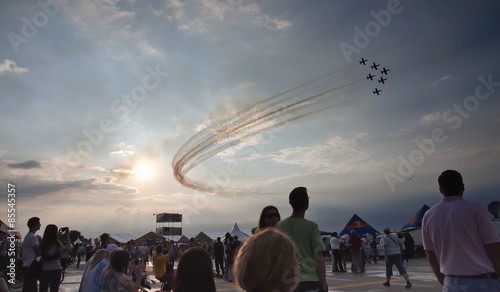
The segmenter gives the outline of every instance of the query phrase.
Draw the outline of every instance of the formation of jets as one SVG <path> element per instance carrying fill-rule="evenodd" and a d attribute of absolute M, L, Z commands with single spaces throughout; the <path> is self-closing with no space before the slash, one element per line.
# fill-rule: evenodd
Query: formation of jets
<path fill-rule="evenodd" d="M 380 72 L 381 75 L 386 74 L 384 75 L 388 75 L 388 71 L 390 71 L 390 69 L 386 69 L 384 66 Z M 385 84 L 385 80 L 386 82 L 388 79 L 381 76 L 380 79 L 376 80 L 379 82 L 377 83 Z M 374 62 L 373 63 L 371 66 L 371 69 L 378 70 L 378 67 L 381 65 Z M 361 58 L 361 59 L 359 62 L 359 64 L 367 66 L 366 65 L 366 61 L 367 63 L 368 59 Z M 367 77 L 366 75 L 367 80 L 371 80 L 371 81 L 375 80 L 372 78 L 376 76 L 377 75 L 372 75 L 370 72 Z M 380 95 L 380 92 L 383 90 L 380 90 L 377 88 L 376 87 L 372 94 Z"/>

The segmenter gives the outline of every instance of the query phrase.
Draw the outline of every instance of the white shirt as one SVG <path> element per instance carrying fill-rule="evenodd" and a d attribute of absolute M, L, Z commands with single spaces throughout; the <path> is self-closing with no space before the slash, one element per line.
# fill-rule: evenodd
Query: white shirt
<path fill-rule="evenodd" d="M 342 239 L 336 238 L 337 237 L 332 237 L 330 241 L 330 246 L 331 244 L 332 249 L 340 249 L 340 243 L 343 243 Z"/>
<path fill-rule="evenodd" d="M 36 256 L 36 254 L 34 248 L 35 245 L 39 245 L 39 241 L 37 236 L 33 233 L 29 231 L 27 235 L 26 235 L 22 245 L 22 254 L 23 266 L 27 267 L 31 266 L 32 263 Z"/>

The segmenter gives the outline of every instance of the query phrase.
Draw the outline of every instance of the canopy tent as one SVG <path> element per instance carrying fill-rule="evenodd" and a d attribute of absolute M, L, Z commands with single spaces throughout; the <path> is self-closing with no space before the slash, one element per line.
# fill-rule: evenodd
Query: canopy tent
<path fill-rule="evenodd" d="M 235 223 L 233 227 L 229 233 L 234 237 L 234 236 L 238 236 L 238 238 L 240 241 L 244 241 L 245 239 L 249 237 L 249 236 L 241 231 L 238 226 L 236 222 Z"/>
<path fill-rule="evenodd" d="M 195 242 L 198 243 L 206 242 L 208 243 L 212 243 L 214 240 L 204 233 L 202 232 L 200 232 L 195 238 Z"/>
<path fill-rule="evenodd" d="M 356 214 L 355 214 L 342 229 L 339 234 L 341 236 L 350 234 L 351 230 L 353 230 L 359 235 L 369 234 L 374 235 L 378 234 L 380 233 L 362 219 Z"/>
<path fill-rule="evenodd" d="M 136 239 L 137 242 L 150 241 L 161 241 L 165 240 L 165 237 L 161 236 L 162 235 L 157 235 L 155 232 L 151 231 L 147 233 Z"/>
<path fill-rule="evenodd" d="M 176 242 L 179 243 L 185 243 L 189 242 L 189 238 L 188 238 L 184 235 L 180 236 L 182 237 Z"/>
<path fill-rule="evenodd" d="M 73 244 L 78 244 L 83 242 L 79 239 L 81 238 L 76 238 L 78 239 L 74 241 Z"/>
<path fill-rule="evenodd" d="M 421 228 L 422 224 L 422 220 L 425 213 L 427 213 L 425 212 L 431 208 L 425 204 L 424 205 L 407 223 L 401 228 L 401 230 L 410 229 L 416 229 Z"/>
<path fill-rule="evenodd" d="M 136 238 L 129 234 L 110 234 L 110 241 L 111 243 L 120 244 L 125 244 L 132 240 L 136 240 L 134 239 Z"/>

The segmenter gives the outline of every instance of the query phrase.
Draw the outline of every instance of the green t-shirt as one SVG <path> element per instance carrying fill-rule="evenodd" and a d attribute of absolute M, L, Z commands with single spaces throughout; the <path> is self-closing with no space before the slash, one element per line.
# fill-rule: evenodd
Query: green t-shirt
<path fill-rule="evenodd" d="M 299 218 L 289 217 L 277 223 L 276 228 L 291 237 L 298 249 L 298 252 L 300 256 L 300 271 L 299 280 L 300 282 L 311 281 L 321 281 L 316 270 L 316 264 L 314 256 L 315 253 L 324 251 L 326 250 L 321 237 L 317 224 L 304 218 Z"/>

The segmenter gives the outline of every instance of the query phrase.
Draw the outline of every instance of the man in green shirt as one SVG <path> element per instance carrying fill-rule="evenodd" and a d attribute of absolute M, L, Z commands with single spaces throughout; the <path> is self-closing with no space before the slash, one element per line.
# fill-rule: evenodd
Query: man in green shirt
<path fill-rule="evenodd" d="M 326 280 L 326 269 L 323 254 L 325 248 L 317 224 L 304 218 L 305 212 L 308 208 L 309 204 L 309 198 L 306 187 L 297 187 L 289 194 L 289 202 L 293 209 L 291 216 L 277 223 L 276 228 L 291 237 L 297 247 L 300 258 L 300 267 L 299 284 L 293 292 L 312 291 L 317 291 L 319 292 L 328 291 Z"/>

